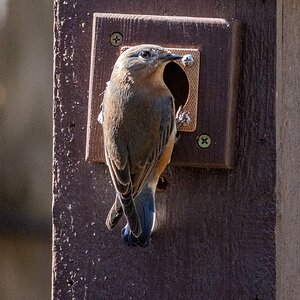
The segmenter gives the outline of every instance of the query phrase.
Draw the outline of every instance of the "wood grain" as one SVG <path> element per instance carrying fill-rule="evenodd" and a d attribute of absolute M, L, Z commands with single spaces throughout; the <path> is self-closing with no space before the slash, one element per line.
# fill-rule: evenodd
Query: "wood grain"
<path fill-rule="evenodd" d="M 289 299 L 300 299 L 300 243 L 299 239 L 300 233 L 300 186 L 299 182 L 300 176 L 300 108 L 299 104 L 300 92 L 300 64 L 299 60 L 300 54 L 300 24 L 299 20 L 300 10 L 300 1 L 278 1 L 277 8 L 277 64 L 276 89 L 277 93 L 276 102 L 276 133 L 277 155 L 277 196 L 278 210 L 276 238 L 277 252 L 277 276 L 276 281 L 277 289 L 276 298 L 280 300 Z"/>
<path fill-rule="evenodd" d="M 55 31 L 54 58 L 55 62 L 54 93 L 53 234 L 53 299 L 248 299 L 274 299 L 276 266 L 275 253 L 276 197 L 275 193 L 276 173 L 275 106 L 276 1 L 246 0 L 234 1 L 225 0 L 215 1 L 181 1 L 177 0 L 161 1 L 155 0 L 145 3 L 137 0 L 83 1 L 57 1 L 55 3 Z M 121 225 L 110 233 L 105 227 L 105 218 L 114 198 L 114 193 L 106 165 L 85 162 L 86 127 L 91 53 L 92 17 L 94 12 L 109 13 L 145 14 L 238 19 L 244 23 L 240 79 L 236 162 L 234 170 L 213 170 L 178 167 L 169 167 L 164 175 L 169 183 L 166 190 L 157 194 L 157 224 L 151 245 L 148 249 L 130 248 L 124 245 L 120 235 Z"/>

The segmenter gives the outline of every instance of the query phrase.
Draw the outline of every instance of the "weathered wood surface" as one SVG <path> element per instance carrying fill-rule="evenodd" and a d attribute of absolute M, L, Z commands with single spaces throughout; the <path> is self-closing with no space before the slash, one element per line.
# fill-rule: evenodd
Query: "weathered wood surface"
<path fill-rule="evenodd" d="M 54 139 L 54 184 L 53 215 L 54 229 L 53 260 L 53 299 L 268 299 L 275 299 L 275 219 L 276 215 L 275 196 L 275 73 L 276 1 L 231 1 L 227 0 L 219 1 L 152 1 L 145 3 L 138 1 L 63 1 L 56 0 L 55 5 L 55 36 Z M 85 162 L 85 146 L 89 80 L 92 16 L 93 12 L 110 12 L 232 18 L 239 19 L 245 24 L 242 46 L 242 62 L 239 95 L 238 126 L 238 140 L 235 170 L 230 171 L 169 167 L 165 175 L 169 183 L 165 191 L 157 194 L 157 228 L 151 245 L 148 249 L 126 248 L 120 237 L 120 227 L 109 233 L 105 227 L 105 218 L 113 199 L 114 194 L 107 168 L 103 165 Z"/>
<path fill-rule="evenodd" d="M 287 1 L 278 1 L 277 8 L 277 64 L 276 89 L 277 93 L 276 106 L 276 127 L 277 161 L 277 185 L 276 189 L 277 193 L 278 213 L 276 231 L 277 237 L 276 241 L 277 249 L 276 254 L 277 260 L 276 289 L 276 296 L 278 300 L 293 299 L 300 299 L 300 184 L 300 106 L 299 102 L 300 96 L 300 23 L 299 19 L 300 13 L 300 2 L 297 0 L 289 0 Z"/>

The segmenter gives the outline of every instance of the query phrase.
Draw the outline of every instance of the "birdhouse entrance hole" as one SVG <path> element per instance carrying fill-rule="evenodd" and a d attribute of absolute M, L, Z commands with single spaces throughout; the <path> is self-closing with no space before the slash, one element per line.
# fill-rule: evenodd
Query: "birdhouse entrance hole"
<path fill-rule="evenodd" d="M 170 90 L 175 100 L 175 104 L 176 112 L 180 106 L 184 106 L 188 98 L 189 92 L 189 82 L 187 77 L 183 69 L 178 64 L 174 62 L 171 62 L 166 65 L 164 72 L 164 81 Z"/>

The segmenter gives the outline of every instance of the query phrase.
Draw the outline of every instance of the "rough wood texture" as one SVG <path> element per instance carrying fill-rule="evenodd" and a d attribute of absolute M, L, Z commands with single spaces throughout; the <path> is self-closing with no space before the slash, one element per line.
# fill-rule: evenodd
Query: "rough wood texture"
<path fill-rule="evenodd" d="M 104 161 L 103 140 L 102 128 L 97 121 L 97 117 L 100 111 L 100 103 L 114 64 L 122 48 L 112 46 L 109 41 L 110 35 L 114 32 L 120 32 L 123 37 L 123 45 L 130 46 L 143 43 L 152 44 L 157 44 L 167 47 L 192 48 L 201 51 L 201 68 L 197 70 L 197 75 L 192 78 L 197 79 L 199 73 L 201 78 L 196 97 L 199 108 L 195 120 L 198 126 L 189 132 L 181 133 L 181 138 L 175 146 L 171 161 L 171 165 L 197 167 L 224 168 L 232 168 L 234 164 L 234 154 L 236 131 L 236 118 L 240 45 L 240 25 L 239 21 L 226 20 L 218 18 L 204 18 L 153 16 L 145 15 L 110 14 L 104 13 L 94 15 L 91 69 L 87 140 L 87 156 L 88 160 L 97 162 Z M 212 142 L 209 148 L 201 149 L 197 143 L 197 138 L 204 133 L 211 137 Z M 191 93 L 195 92 L 190 85 Z M 172 85 L 178 85 L 177 81 Z"/>
<path fill-rule="evenodd" d="M 300 12 L 300 2 L 297 0 L 290 0 L 286 1 L 278 1 L 277 8 L 277 69 L 276 88 L 277 92 L 276 107 L 276 130 L 277 152 L 277 195 L 278 209 L 276 233 L 277 254 L 277 299 L 281 300 L 290 299 L 300 299 L 300 195 L 300 124 L 300 107 L 299 103 L 300 93 L 300 64 L 299 60 L 300 54 L 300 24 L 299 20 Z"/>
<path fill-rule="evenodd" d="M 235 1 L 181 1 L 177 0 L 161 1 L 155 0 L 144 3 L 136 0 L 86 1 L 56 1 L 55 2 L 55 35 L 54 140 L 53 259 L 53 299 L 252 299 L 275 299 L 275 171 L 275 73 L 276 1 L 247 0 Z M 241 81 L 239 95 L 238 126 L 238 146 L 235 169 L 230 171 L 169 167 L 165 175 L 169 183 L 165 191 L 157 194 L 157 226 L 151 246 L 147 249 L 129 248 L 122 243 L 119 226 L 114 232 L 108 232 L 104 225 L 107 212 L 114 198 L 114 194 L 107 169 L 104 165 L 87 163 L 85 159 L 85 148 L 90 56 L 92 17 L 93 12 L 111 12 L 174 15 L 202 17 L 219 17 L 239 19 L 245 24 L 242 48 Z"/>

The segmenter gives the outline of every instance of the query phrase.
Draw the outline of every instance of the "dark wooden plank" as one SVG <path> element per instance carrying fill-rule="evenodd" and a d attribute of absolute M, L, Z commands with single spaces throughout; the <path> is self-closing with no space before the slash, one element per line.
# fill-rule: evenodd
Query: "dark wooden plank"
<path fill-rule="evenodd" d="M 140 1 L 106 1 L 93 0 L 89 1 L 55 1 L 55 43 L 54 132 L 53 245 L 53 299 L 60 299 L 275 299 L 275 218 L 276 214 L 275 189 L 275 120 L 274 116 L 275 86 L 275 1 L 174 1 L 152 1 L 142 5 Z M 165 191 L 157 194 L 157 226 L 151 246 L 146 249 L 128 248 L 122 243 L 119 226 L 114 232 L 108 232 L 104 225 L 107 212 L 113 200 L 114 194 L 106 166 L 85 162 L 86 126 L 89 82 L 92 17 L 93 12 L 109 12 L 231 18 L 240 19 L 245 25 L 242 46 L 241 81 L 239 95 L 238 126 L 238 143 L 235 169 L 230 171 L 169 167 L 165 175 L 169 184 Z"/>

